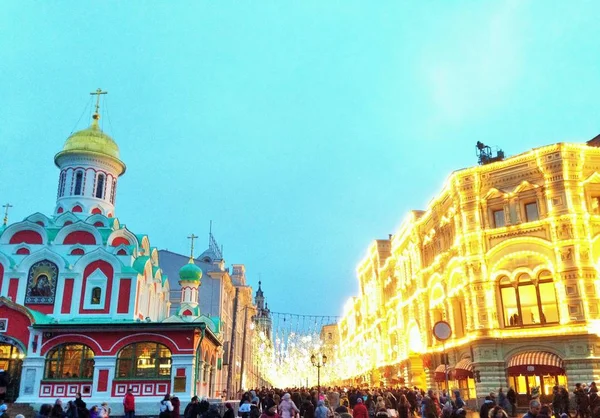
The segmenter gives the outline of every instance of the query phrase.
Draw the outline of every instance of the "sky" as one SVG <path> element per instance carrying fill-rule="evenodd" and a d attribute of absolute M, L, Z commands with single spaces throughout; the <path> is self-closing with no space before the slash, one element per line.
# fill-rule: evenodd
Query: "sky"
<path fill-rule="evenodd" d="M 71 132 L 88 127 L 91 113 L 89 93 L 100 87 L 109 92 L 102 104 L 102 128 L 118 142 L 128 172 L 119 181 L 115 215 L 134 232 L 148 234 L 152 246 L 188 254 L 188 234 L 201 235 L 200 246 L 207 246 L 210 220 L 228 265 L 241 263 L 246 265 L 248 283 L 256 288 L 259 277 L 272 312 L 340 316 L 346 299 L 358 293 L 356 269 L 372 240 L 393 235 L 410 209 L 424 209 L 453 170 L 476 165 L 475 142 L 501 147 L 508 156 L 556 142 L 584 142 L 600 133 L 600 36 L 596 18 L 600 13 L 600 1 L 370 1 L 336 0 L 146 1 L 74 1 L 52 2 L 6 0 L 0 11 L 0 201 L 14 205 L 9 218 L 14 222 L 38 211 L 50 214 L 54 208 L 59 173 L 52 160 Z"/>

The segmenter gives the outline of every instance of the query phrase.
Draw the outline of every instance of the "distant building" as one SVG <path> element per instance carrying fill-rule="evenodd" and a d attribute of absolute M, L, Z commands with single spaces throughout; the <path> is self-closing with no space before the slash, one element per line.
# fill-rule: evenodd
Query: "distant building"
<path fill-rule="evenodd" d="M 270 317 L 264 305 L 264 298 L 258 298 L 255 306 L 252 300 L 252 288 L 246 284 L 246 273 L 244 264 L 233 264 L 231 270 L 225 266 L 225 261 L 213 235 L 210 232 L 208 248 L 192 262 L 203 271 L 202 285 L 199 289 L 199 310 L 205 315 L 218 319 L 220 324 L 223 347 L 218 353 L 215 365 L 210 359 L 205 359 L 206 364 L 216 368 L 215 384 L 209 388 L 210 396 L 232 398 L 241 389 L 252 388 L 269 384 L 263 372 L 258 372 L 256 359 L 260 345 L 257 341 L 260 330 L 264 330 Z M 167 276 L 172 277 L 179 268 L 190 257 L 165 250 L 159 250 L 159 256 L 161 265 Z M 172 309 L 180 309 L 179 302 L 182 291 L 179 283 L 172 281 L 171 303 Z M 262 293 L 260 286 L 257 295 Z M 270 326 L 268 330 L 270 340 Z"/>
<path fill-rule="evenodd" d="M 259 287 L 255 295 L 256 313 L 254 317 L 254 321 L 256 324 L 258 331 L 263 331 L 266 337 L 266 339 L 271 340 L 272 338 L 272 321 L 271 314 L 265 299 L 264 294 L 261 287 L 261 281 L 259 281 Z"/>

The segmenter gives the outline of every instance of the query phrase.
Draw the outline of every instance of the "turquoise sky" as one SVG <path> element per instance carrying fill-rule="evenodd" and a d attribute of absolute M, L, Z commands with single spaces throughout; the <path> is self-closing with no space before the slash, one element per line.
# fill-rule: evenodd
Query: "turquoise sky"
<path fill-rule="evenodd" d="M 0 201 L 14 204 L 10 219 L 19 220 L 36 211 L 51 213 L 54 206 L 58 174 L 52 160 L 72 130 L 85 128 L 89 122 L 89 93 L 99 87 L 108 90 L 102 122 L 104 130 L 117 140 L 128 169 L 118 186 L 117 215 L 133 232 L 150 234 L 152 245 L 186 253 L 190 231 L 207 238 L 210 219 L 217 239 L 223 245 L 227 263 L 245 263 L 250 284 L 256 286 L 260 272 L 272 311 L 340 315 L 344 301 L 358 291 L 355 269 L 372 240 L 394 232 L 409 209 L 422 209 L 439 191 L 450 171 L 476 164 L 475 141 L 502 147 L 509 156 L 549 143 L 587 140 L 600 133 L 600 39 L 598 25 L 600 2 L 594 1 L 306 1 L 35 1 L 3 1 L 0 16 Z"/>

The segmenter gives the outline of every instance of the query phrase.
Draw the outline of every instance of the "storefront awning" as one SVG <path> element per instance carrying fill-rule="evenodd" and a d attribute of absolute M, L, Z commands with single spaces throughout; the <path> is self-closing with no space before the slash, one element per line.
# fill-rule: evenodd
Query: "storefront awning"
<path fill-rule="evenodd" d="M 512 357 L 509 361 L 507 367 L 509 374 L 515 375 L 524 374 L 522 375 L 545 374 L 564 374 L 564 364 L 562 359 L 553 353 L 539 351 L 537 352 L 527 352 L 518 354 Z"/>
<path fill-rule="evenodd" d="M 461 359 L 454 367 L 454 374 L 456 379 L 462 379 L 473 378 L 473 367 L 472 363 L 470 359 Z"/>
<path fill-rule="evenodd" d="M 442 364 L 436 367 L 434 374 L 434 380 L 437 382 L 444 382 L 446 379 L 445 372 L 446 374 L 446 365 Z M 448 366 L 448 373 L 450 373 L 450 369 Z"/>

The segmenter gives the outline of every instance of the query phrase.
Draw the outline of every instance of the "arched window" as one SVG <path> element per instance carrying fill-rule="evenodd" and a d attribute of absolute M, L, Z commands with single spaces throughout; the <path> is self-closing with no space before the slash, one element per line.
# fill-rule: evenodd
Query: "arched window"
<path fill-rule="evenodd" d="M 92 379 L 94 370 L 94 353 L 88 346 L 81 344 L 62 344 L 49 351 L 46 357 L 44 379 Z"/>
<path fill-rule="evenodd" d="M 101 173 L 97 176 L 95 196 L 97 198 L 98 198 L 102 199 L 104 197 L 105 181 L 105 175 Z"/>
<path fill-rule="evenodd" d="M 116 378 L 121 379 L 170 379 L 171 373 L 171 351 L 165 346 L 161 344 L 153 342 L 139 342 L 128 345 L 119 352 L 117 359 L 116 374 Z"/>
<path fill-rule="evenodd" d="M 116 181 L 114 178 L 112 181 L 111 193 L 110 202 L 112 204 L 114 204 L 115 200 L 116 186 Z"/>
<path fill-rule="evenodd" d="M 94 287 L 91 292 L 91 298 L 90 303 L 93 305 L 99 305 L 101 301 L 102 289 L 99 287 Z"/>
<path fill-rule="evenodd" d="M 517 283 L 511 283 L 508 277 L 501 278 L 499 282 L 499 287 L 505 327 L 543 326 L 549 324 L 555 324 L 559 322 L 558 305 L 557 306 L 555 287 L 552 275 L 547 271 L 543 271 L 538 277 L 537 282 L 534 282 L 529 275 L 525 274 L 520 275 Z"/>
<path fill-rule="evenodd" d="M 59 188 L 58 197 L 60 197 L 64 196 L 65 187 L 66 183 L 66 173 L 67 172 L 63 171 L 60 173 Z"/>
<path fill-rule="evenodd" d="M 451 304 L 453 316 L 453 334 L 456 338 L 460 338 L 465 335 L 466 325 L 466 313 L 464 301 L 464 297 L 461 295 L 455 295 L 451 300 Z"/>
<path fill-rule="evenodd" d="M 82 194 L 83 186 L 83 172 L 81 171 L 77 171 L 75 175 L 75 182 L 73 195 L 80 195 Z"/>

